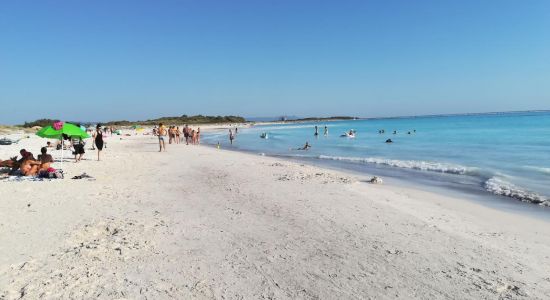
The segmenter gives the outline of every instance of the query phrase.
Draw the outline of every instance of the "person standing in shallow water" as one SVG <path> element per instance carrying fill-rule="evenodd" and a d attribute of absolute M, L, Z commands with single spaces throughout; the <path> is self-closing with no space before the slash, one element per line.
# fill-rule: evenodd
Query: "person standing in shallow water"
<path fill-rule="evenodd" d="M 104 145 L 103 136 L 103 132 L 100 125 L 98 125 L 97 124 L 96 129 L 95 139 L 94 139 L 96 147 L 98 151 L 98 161 L 100 161 L 100 154 L 102 150 Z"/>
<path fill-rule="evenodd" d="M 233 142 L 233 141 L 235 137 L 232 130 L 230 128 L 229 131 L 229 137 L 230 143 L 232 146 Z"/>

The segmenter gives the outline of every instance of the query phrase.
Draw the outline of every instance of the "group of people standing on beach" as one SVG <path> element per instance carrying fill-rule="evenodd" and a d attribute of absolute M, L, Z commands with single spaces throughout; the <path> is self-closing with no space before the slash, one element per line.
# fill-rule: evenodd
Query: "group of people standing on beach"
<path fill-rule="evenodd" d="M 165 143 L 165 139 L 168 135 L 169 144 L 179 144 L 185 141 L 186 145 L 193 144 L 191 145 L 196 145 L 200 144 L 200 127 L 195 130 L 187 125 L 184 126 L 183 130 L 180 131 L 179 126 L 170 126 L 167 128 L 162 124 L 164 123 L 159 123 L 158 127 L 153 127 L 153 135 L 157 136 L 159 140 L 159 152 L 166 151 Z"/>

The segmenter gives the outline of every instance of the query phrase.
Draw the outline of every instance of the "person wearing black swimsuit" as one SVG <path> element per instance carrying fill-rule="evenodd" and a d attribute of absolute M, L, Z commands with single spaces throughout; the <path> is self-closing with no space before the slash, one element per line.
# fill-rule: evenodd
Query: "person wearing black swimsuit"
<path fill-rule="evenodd" d="M 100 161 L 100 152 L 102 151 L 104 143 L 103 140 L 103 133 L 100 125 L 97 125 L 96 129 L 95 142 L 96 147 L 98 151 L 98 161 Z"/>

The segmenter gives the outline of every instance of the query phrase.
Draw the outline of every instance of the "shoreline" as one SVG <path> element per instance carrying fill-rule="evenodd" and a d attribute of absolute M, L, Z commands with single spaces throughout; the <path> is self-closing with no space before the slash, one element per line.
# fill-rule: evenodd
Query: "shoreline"
<path fill-rule="evenodd" d="M 47 298 L 236 298 L 419 298 L 448 299 L 511 297 L 515 299 L 543 299 L 550 291 L 549 267 L 550 233 L 547 222 L 495 209 L 450 196 L 388 184 L 376 185 L 364 183 L 368 177 L 281 159 L 201 146 L 167 145 L 167 153 L 158 153 L 157 139 L 150 136 L 109 137 L 103 162 L 92 161 L 94 153 L 90 150 L 84 162 L 63 164 L 67 175 L 64 180 L 37 182 L 0 182 L 1 201 L 0 244 L 9 246 L 0 248 L 0 295 L 8 299 L 19 299 L 22 290 L 27 300 L 43 295 Z M 68 179 L 84 171 L 96 178 L 92 181 Z M 26 146 L 45 141 L 33 138 L 24 142 Z"/>
<path fill-rule="evenodd" d="M 473 187 L 469 186 L 461 186 L 457 185 L 452 182 L 440 181 L 426 177 L 415 178 L 414 174 L 427 176 L 421 172 L 428 172 L 409 169 L 400 169 L 395 167 L 379 166 L 368 166 L 366 170 L 361 170 L 364 165 L 347 164 L 337 161 L 323 160 L 313 157 L 296 157 L 272 154 L 259 153 L 253 150 L 225 147 L 224 150 L 255 156 L 269 157 L 295 163 L 303 164 L 349 174 L 349 175 L 370 178 L 376 176 L 396 187 L 432 193 L 443 196 L 450 196 L 454 198 L 480 204 L 492 208 L 529 217 L 533 217 L 550 223 L 550 207 L 533 203 L 502 195 L 493 194 L 485 190 L 481 185 Z M 216 148 L 216 144 L 204 143 L 205 146 Z"/>
<path fill-rule="evenodd" d="M 482 197 L 491 202 L 500 200 L 504 203 L 495 206 L 516 206 L 521 207 L 526 204 L 540 208 L 543 219 L 550 211 L 550 203 L 545 195 L 525 188 L 516 186 L 508 182 L 499 182 L 496 174 L 480 171 L 478 167 L 465 166 L 453 163 L 442 162 L 443 167 L 439 166 L 440 162 L 432 161 L 425 162 L 421 161 L 403 160 L 373 157 L 366 158 L 358 157 L 342 157 L 319 154 L 312 156 L 306 154 L 302 155 L 280 152 L 271 152 L 267 149 L 254 149 L 250 147 L 242 146 L 238 144 L 230 146 L 232 150 L 259 155 L 263 155 L 296 161 L 307 162 L 314 165 L 324 167 L 328 166 L 340 170 L 344 170 L 355 173 L 371 174 L 371 176 L 388 177 L 403 183 L 408 186 L 421 185 L 424 189 L 433 188 L 440 190 L 445 189 L 444 193 L 451 192 L 458 194 L 469 194 L 469 198 Z M 215 145 L 214 138 L 220 134 L 223 136 L 223 131 L 212 130 L 208 132 L 215 135 L 211 137 L 206 136 L 205 142 Z M 425 166 L 420 163 L 427 163 L 429 168 L 450 168 L 450 170 L 424 170 Z M 508 184 L 511 190 L 507 192 L 502 184 Z M 216 140 L 223 141 L 223 138 Z M 395 164 L 405 165 L 404 167 Z M 519 206 L 515 202 L 521 203 Z"/>

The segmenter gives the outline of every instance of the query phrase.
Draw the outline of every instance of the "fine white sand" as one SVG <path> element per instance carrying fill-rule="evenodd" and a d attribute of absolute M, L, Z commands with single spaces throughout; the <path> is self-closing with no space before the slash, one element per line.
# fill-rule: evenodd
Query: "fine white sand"
<path fill-rule="evenodd" d="M 157 139 L 150 136 L 108 137 L 102 162 L 95 161 L 95 152 L 88 150 L 85 161 L 63 163 L 66 179 L 38 182 L 0 180 L 0 299 L 195 299 L 411 299 L 547 299 L 550 294 L 550 225 L 545 221 L 493 209 L 465 200 L 386 184 L 376 185 L 365 183 L 367 178 L 277 159 L 199 146 L 167 145 L 168 152 L 158 153 Z M 11 146 L 0 146 L 0 159 L 7 159 L 24 147 L 36 154 L 45 140 L 33 137 Z M 69 179 L 84 172 L 96 179 Z"/>

